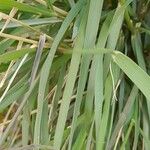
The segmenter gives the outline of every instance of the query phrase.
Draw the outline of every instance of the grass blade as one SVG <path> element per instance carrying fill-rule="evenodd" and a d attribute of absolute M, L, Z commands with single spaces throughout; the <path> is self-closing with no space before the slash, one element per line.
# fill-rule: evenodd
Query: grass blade
<path fill-rule="evenodd" d="M 142 92 L 149 101 L 150 99 L 150 78 L 148 74 L 142 69 L 131 60 L 131 59 L 119 52 L 114 52 L 112 57 L 113 57 L 114 62 L 121 68 L 124 72 L 134 83 Z"/>

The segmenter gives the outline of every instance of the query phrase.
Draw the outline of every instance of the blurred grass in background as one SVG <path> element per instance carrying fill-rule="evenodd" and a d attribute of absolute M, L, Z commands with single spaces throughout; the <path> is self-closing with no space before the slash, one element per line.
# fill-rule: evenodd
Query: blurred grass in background
<path fill-rule="evenodd" d="M 21 150 L 29 150 L 33 149 L 40 150 L 52 149 L 57 150 L 61 149 L 76 150 L 104 150 L 125 150 L 150 150 L 150 47 L 150 0 L 75 0 L 0 0 L 0 149 Z"/>

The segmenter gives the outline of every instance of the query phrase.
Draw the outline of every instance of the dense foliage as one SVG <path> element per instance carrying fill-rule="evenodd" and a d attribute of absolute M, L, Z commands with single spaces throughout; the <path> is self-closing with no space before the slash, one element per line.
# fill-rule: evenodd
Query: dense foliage
<path fill-rule="evenodd" d="M 137 150 L 150 150 L 150 45 L 150 0 L 57 0 L 0 0 L 0 104 L 0 149 L 21 150 L 29 150 L 34 149 L 39 150 L 53 149 L 57 150 L 61 149 L 76 150 L 104 150 L 118 150 Z"/>

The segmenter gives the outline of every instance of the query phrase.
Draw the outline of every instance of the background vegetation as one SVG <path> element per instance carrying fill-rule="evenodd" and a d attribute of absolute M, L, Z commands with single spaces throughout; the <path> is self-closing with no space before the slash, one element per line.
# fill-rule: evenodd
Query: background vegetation
<path fill-rule="evenodd" d="M 41 149 L 70 150 L 101 150 L 105 149 L 110 150 L 125 150 L 149 150 L 150 148 L 150 47 L 150 5 L 149 0 L 70 0 L 0 0 L 0 104 L 0 149 L 21 150 Z"/>

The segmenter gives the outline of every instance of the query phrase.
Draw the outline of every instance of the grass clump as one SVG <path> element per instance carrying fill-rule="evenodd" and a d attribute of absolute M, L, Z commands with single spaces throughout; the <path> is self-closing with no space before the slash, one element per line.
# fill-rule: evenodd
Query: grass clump
<path fill-rule="evenodd" d="M 149 0 L 122 0 L 118 1 L 110 0 L 64 0 L 66 1 L 58 0 L 0 0 L 0 101 L 0 149 L 20 150 L 23 149 L 35 149 L 40 150 L 52 149 L 56 150 L 63 149 L 73 150 L 84 149 L 88 150 L 134 149 L 132 150 L 141 149 L 149 150 L 150 144 L 150 78 L 150 58 L 149 45 L 150 39 Z"/>

